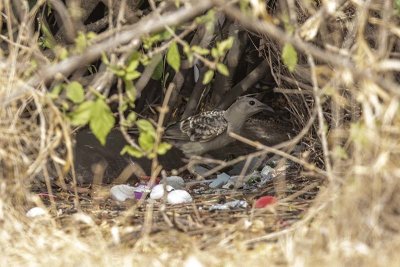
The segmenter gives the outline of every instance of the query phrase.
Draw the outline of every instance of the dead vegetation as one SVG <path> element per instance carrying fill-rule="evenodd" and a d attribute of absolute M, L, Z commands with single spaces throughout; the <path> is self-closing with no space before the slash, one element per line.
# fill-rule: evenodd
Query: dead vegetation
<path fill-rule="evenodd" d="M 179 6 L 169 1 L 132 4 L 137 1 L 5 1 L 0 2 L 0 225 L 0 266 L 53 265 L 112 266 L 116 265 L 187 266 L 253 265 L 262 266 L 397 266 L 400 261 L 396 248 L 400 247 L 399 210 L 400 171 L 398 162 L 400 149 L 399 76 L 399 7 L 396 1 L 299 1 L 200 1 L 179 1 Z M 134 112 L 154 117 L 160 134 L 163 124 L 211 107 L 225 107 L 243 92 L 251 92 L 253 85 L 275 83 L 273 95 L 281 100 L 273 107 L 287 111 L 298 133 L 291 139 L 275 146 L 267 146 L 259 142 L 235 135 L 237 139 L 254 147 L 257 151 L 247 156 L 277 154 L 295 167 L 279 180 L 256 192 L 235 191 L 194 196 L 194 203 L 178 206 L 140 202 L 117 203 L 108 199 L 108 186 L 94 186 L 88 190 L 76 187 L 76 177 L 66 175 L 73 167 L 73 127 L 69 116 L 76 106 L 65 107 L 66 96 L 52 97 L 49 93 L 59 84 L 77 81 L 85 87 L 85 102 L 102 95 L 110 106 L 119 105 L 129 96 L 126 89 L 129 85 L 110 65 L 123 69 L 133 50 L 142 51 L 151 62 L 140 70 L 142 74 L 134 83 L 137 96 Z M 196 45 L 208 49 L 232 35 L 236 40 L 224 58 L 216 60 L 196 52 L 192 55 L 199 63 L 199 80 L 191 78 L 194 67 L 187 54 L 182 56 L 181 69 L 176 72 L 166 65 L 164 57 L 172 43 Z M 236 198 L 247 199 L 251 204 L 255 197 L 265 194 L 276 194 L 280 200 L 270 208 L 211 212 L 207 209 L 212 203 Z M 224 63 L 230 72 L 227 77 L 216 71 L 209 90 L 201 84 L 207 72 L 219 63 Z M 167 29 L 174 33 L 144 49 L 148 37 Z M 33 206 L 46 207 L 47 215 L 33 219 L 24 215 Z M 215 12 L 211 28 L 195 19 L 212 8 Z M 151 76 L 162 59 L 165 67 L 162 82 L 151 81 Z M 152 165 L 152 178 L 159 176 L 161 169 L 156 159 Z M 281 52 L 290 43 L 296 51 L 288 54 Z M 117 114 L 120 123 L 127 120 L 125 112 Z M 99 60 L 105 52 L 110 63 Z M 176 108 L 156 110 L 164 104 Z M 44 182 L 39 184 L 35 179 L 40 173 Z M 121 123 L 121 131 L 127 135 L 127 128 Z M 96 37 L 86 35 L 90 30 L 97 33 Z M 86 71 L 91 64 L 97 71 Z M 176 89 L 169 96 L 167 87 Z M 102 16 L 93 15 L 96 7 Z M 292 152 L 301 143 L 301 151 Z M 133 139 L 129 141 L 132 146 L 137 145 Z"/>

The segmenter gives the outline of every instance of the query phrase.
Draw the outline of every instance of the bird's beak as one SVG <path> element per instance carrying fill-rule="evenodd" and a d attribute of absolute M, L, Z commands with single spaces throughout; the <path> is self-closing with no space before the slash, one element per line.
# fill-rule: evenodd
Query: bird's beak
<path fill-rule="evenodd" d="M 260 109 L 262 110 L 266 110 L 274 113 L 275 111 L 269 106 L 265 104 L 261 103 L 261 105 L 259 105 Z"/>

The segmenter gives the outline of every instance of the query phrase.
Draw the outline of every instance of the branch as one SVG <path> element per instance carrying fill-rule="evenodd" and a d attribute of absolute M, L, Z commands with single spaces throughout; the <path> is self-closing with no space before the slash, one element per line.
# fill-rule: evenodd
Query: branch
<path fill-rule="evenodd" d="M 129 42 L 140 37 L 145 34 L 149 34 L 163 30 L 165 26 L 174 26 L 184 22 L 202 13 L 212 7 L 211 0 L 203 0 L 189 7 L 183 7 L 174 12 L 165 15 L 161 18 L 158 18 L 158 16 L 150 15 L 137 23 L 126 28 L 100 43 L 88 47 L 82 54 L 70 57 L 54 65 L 44 66 L 43 70 L 39 72 L 37 76 L 31 78 L 28 82 L 29 85 L 35 87 L 42 82 L 46 83 L 53 79 L 57 75 L 61 74 L 67 76 L 78 67 L 83 66 L 99 58 L 104 51 L 109 51 L 116 48 L 121 45 Z"/>

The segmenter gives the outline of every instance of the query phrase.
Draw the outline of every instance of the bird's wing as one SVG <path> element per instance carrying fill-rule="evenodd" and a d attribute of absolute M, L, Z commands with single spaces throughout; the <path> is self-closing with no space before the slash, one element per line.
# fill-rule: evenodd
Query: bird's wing
<path fill-rule="evenodd" d="M 209 111 L 203 112 L 199 114 L 188 118 L 180 122 L 180 128 L 181 132 L 185 134 L 189 137 L 190 141 L 205 142 L 209 141 L 213 139 L 219 135 L 225 132 L 228 126 L 228 123 L 224 115 L 224 111 L 216 110 L 218 111 Z"/>

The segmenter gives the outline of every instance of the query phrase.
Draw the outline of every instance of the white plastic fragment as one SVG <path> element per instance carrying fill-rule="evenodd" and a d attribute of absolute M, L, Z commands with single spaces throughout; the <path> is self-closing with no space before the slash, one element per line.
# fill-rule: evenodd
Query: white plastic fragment
<path fill-rule="evenodd" d="M 164 185 L 162 184 L 158 184 L 152 188 L 152 190 L 150 194 L 150 198 L 154 200 L 156 200 L 161 199 L 164 195 Z M 175 189 L 172 186 L 168 185 L 166 185 L 166 191 L 169 192 L 173 191 Z"/>
<path fill-rule="evenodd" d="M 228 174 L 224 173 L 217 175 L 217 177 L 214 181 L 210 183 L 209 187 L 212 188 L 219 188 L 226 184 L 229 180 L 231 178 Z"/>
<path fill-rule="evenodd" d="M 40 207 L 33 207 L 35 208 L 31 208 L 28 212 L 27 210 L 26 216 L 32 218 L 42 216 L 46 214 L 47 213 L 46 210 Z"/>
<path fill-rule="evenodd" d="M 271 167 L 267 165 L 262 169 L 261 174 L 262 178 L 262 182 L 263 184 L 267 182 L 272 180 L 274 178 L 275 174 L 275 170 Z"/>
<path fill-rule="evenodd" d="M 248 204 L 245 200 L 235 200 L 222 204 L 218 204 L 214 205 L 209 208 L 210 211 L 217 210 L 224 210 L 239 209 L 243 209 L 247 208 Z"/>
<path fill-rule="evenodd" d="M 113 186 L 110 190 L 111 198 L 118 201 L 124 201 L 127 199 L 134 199 L 135 197 L 135 189 L 137 188 L 128 185 L 120 184 L 122 185 L 117 185 Z"/>
<path fill-rule="evenodd" d="M 174 190 L 169 193 L 167 197 L 167 202 L 170 204 L 179 204 L 192 202 L 192 200 L 193 200 L 191 196 L 187 191 L 183 190 Z"/>
<path fill-rule="evenodd" d="M 163 178 L 160 182 L 160 184 L 163 184 L 165 182 L 166 185 L 170 185 L 171 186 L 175 189 L 183 189 L 185 186 L 185 182 L 182 177 L 178 176 L 168 176 L 170 177 Z"/>

